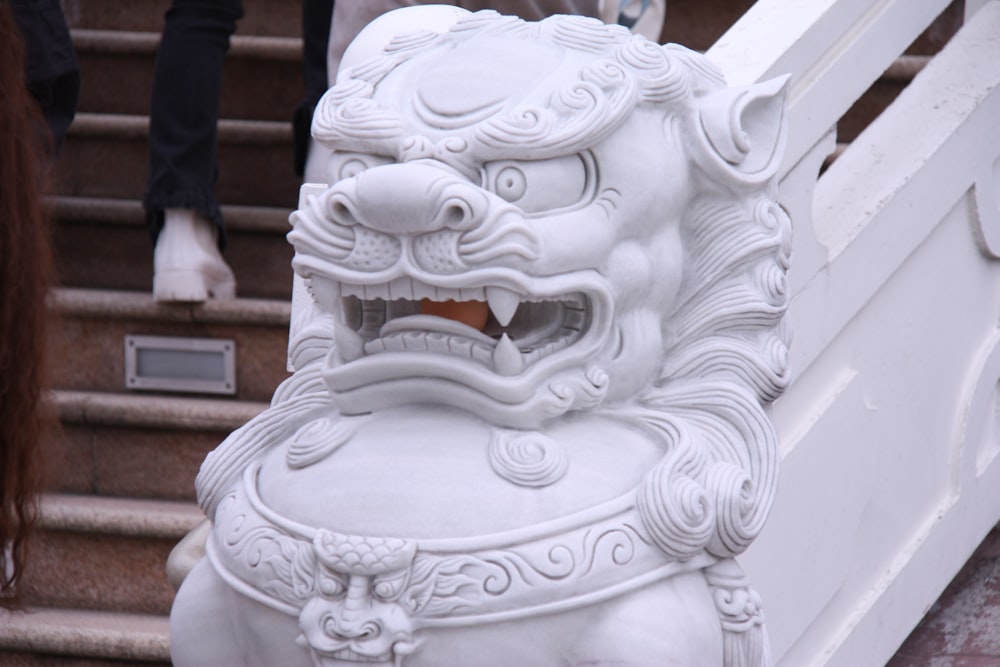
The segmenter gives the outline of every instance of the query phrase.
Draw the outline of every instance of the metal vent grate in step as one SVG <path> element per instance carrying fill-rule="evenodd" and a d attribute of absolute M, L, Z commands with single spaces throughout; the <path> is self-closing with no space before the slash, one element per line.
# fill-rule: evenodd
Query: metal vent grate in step
<path fill-rule="evenodd" d="M 125 356 L 125 385 L 128 389 L 191 393 L 204 393 L 234 395 L 236 391 L 235 362 L 235 344 L 234 340 L 176 337 L 127 335 L 124 342 Z"/>

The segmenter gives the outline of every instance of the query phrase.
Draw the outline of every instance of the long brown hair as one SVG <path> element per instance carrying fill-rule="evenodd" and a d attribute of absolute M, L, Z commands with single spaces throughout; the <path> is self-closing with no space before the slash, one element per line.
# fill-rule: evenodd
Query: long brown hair
<path fill-rule="evenodd" d="M 23 47 L 7 2 L 0 0 L 0 606 L 12 607 L 20 604 L 17 582 L 24 569 L 26 542 L 37 516 L 37 495 L 41 486 L 39 444 L 47 423 L 42 406 L 44 388 L 45 299 L 51 273 L 49 230 L 40 199 L 45 180 L 41 127 L 45 124 L 24 83 Z"/>

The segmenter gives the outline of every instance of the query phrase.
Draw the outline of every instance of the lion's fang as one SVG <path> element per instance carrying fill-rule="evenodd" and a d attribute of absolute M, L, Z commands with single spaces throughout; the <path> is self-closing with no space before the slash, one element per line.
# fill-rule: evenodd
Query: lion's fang
<path fill-rule="evenodd" d="M 522 372 L 524 367 L 524 363 L 523 358 L 520 352 L 505 332 L 501 337 L 494 350 L 492 355 L 493 365 L 496 372 L 502 375 L 509 376 L 516 375 Z"/>
<path fill-rule="evenodd" d="M 512 320 L 520 303 L 520 299 L 519 295 L 511 291 L 501 287 L 490 286 L 486 288 L 486 295 L 490 310 L 499 324 L 504 327 L 508 326 Z"/>

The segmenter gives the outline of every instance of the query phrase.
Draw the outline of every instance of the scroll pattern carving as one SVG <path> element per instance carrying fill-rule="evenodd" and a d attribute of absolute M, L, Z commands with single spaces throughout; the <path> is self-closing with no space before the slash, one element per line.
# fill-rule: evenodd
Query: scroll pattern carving
<path fill-rule="evenodd" d="M 516 484 L 533 487 L 546 486 L 560 480 L 566 472 L 569 462 L 565 452 L 557 442 L 539 432 L 528 432 L 522 433 L 497 429 L 490 445 L 489 453 L 491 467 L 502 477 Z"/>
<path fill-rule="evenodd" d="M 345 596 L 353 577 L 369 577 L 372 594 L 403 608 L 415 627 L 462 626 L 502 617 L 527 617 L 615 596 L 644 583 L 703 566 L 712 560 L 695 558 L 683 562 L 666 557 L 644 529 L 628 497 L 582 515 L 560 527 L 534 529 L 515 538 L 494 535 L 481 538 L 479 544 L 444 540 L 414 540 L 347 535 L 298 525 L 267 510 L 254 490 L 255 474 L 247 474 L 243 488 L 226 495 L 217 512 L 215 537 L 209 546 L 210 557 L 220 575 L 240 591 L 281 612 L 296 615 L 312 598 Z M 498 548 L 490 545 L 512 541 L 514 545 Z"/>

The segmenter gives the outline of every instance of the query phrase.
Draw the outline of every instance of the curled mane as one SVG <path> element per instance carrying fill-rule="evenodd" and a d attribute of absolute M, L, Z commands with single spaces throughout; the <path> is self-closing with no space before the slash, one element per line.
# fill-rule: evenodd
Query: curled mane
<path fill-rule="evenodd" d="M 683 226 L 688 271 L 678 307 L 664 322 L 665 362 L 655 383 L 623 412 L 647 425 L 664 442 L 668 453 L 640 484 L 638 503 L 644 519 L 661 548 L 682 559 L 706 549 L 715 556 L 728 557 L 741 553 L 760 532 L 775 495 L 778 464 L 777 436 L 765 410 L 783 391 L 787 382 L 787 334 L 782 322 L 788 299 L 785 277 L 790 251 L 790 224 L 787 215 L 767 193 L 730 193 L 725 199 L 717 192 L 693 206 Z"/>
<path fill-rule="evenodd" d="M 406 153 L 406 138 L 402 112 L 379 104 L 373 97 L 383 78 L 412 59 L 435 49 L 456 48 L 495 35 L 532 42 L 547 43 L 584 54 L 588 63 L 580 69 L 575 80 L 544 98 L 525 100 L 477 126 L 475 134 L 467 138 L 476 144 L 478 154 L 491 159 L 540 159 L 564 155 L 590 147 L 612 133 L 639 104 L 653 104 L 668 108 L 689 108 L 693 97 L 725 86 L 720 71 L 703 56 L 678 45 L 661 46 L 630 33 L 627 29 L 587 17 L 558 15 L 533 23 L 485 9 L 460 19 L 450 31 L 440 34 L 421 32 L 399 35 L 378 56 L 340 73 L 337 84 L 329 90 L 317 106 L 311 132 L 317 140 L 334 149 L 352 147 L 398 158 Z"/>

